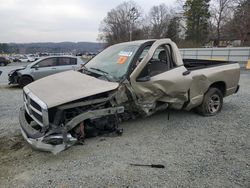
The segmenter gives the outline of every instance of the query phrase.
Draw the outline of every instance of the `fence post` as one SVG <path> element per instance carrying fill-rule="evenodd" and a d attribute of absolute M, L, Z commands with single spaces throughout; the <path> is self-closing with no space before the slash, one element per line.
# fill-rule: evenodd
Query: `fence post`
<path fill-rule="evenodd" d="M 228 53 L 228 61 L 230 61 L 229 58 L 230 60 L 230 56 L 231 48 L 229 48 Z"/>

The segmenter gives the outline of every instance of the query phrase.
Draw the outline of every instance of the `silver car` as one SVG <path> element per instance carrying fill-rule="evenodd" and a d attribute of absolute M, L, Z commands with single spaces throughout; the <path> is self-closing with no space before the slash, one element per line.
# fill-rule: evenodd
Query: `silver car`
<path fill-rule="evenodd" d="M 42 59 L 40 59 L 24 67 L 19 68 L 11 71 L 8 76 L 9 76 L 9 84 L 18 84 L 22 87 L 23 87 L 32 82 L 41 78 L 57 73 L 70 70 L 76 70 L 80 68 L 85 62 L 80 59 L 79 57 L 71 56 L 50 56 Z"/>

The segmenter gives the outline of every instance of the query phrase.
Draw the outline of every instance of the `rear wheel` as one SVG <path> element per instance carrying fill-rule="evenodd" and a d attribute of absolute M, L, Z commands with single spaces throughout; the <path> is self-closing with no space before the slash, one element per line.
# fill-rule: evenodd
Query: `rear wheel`
<path fill-rule="evenodd" d="M 33 81 L 33 79 L 29 76 L 21 76 L 23 77 L 19 78 L 18 83 L 21 87 L 23 87 L 27 85 Z"/>
<path fill-rule="evenodd" d="M 5 63 L 4 62 L 0 62 L 0 66 L 5 66 Z"/>
<path fill-rule="evenodd" d="M 197 108 L 197 112 L 202 115 L 205 116 L 211 116 L 215 115 L 221 111 L 223 104 L 223 96 L 222 92 L 219 89 L 215 88 L 210 88 L 206 93 L 203 100 L 202 104 L 198 107 Z"/>

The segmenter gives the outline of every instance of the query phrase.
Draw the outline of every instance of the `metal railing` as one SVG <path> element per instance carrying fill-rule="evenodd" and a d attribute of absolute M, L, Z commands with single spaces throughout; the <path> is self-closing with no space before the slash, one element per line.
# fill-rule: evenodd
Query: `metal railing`
<path fill-rule="evenodd" d="M 248 61 L 250 58 L 250 47 L 235 47 L 233 48 L 192 48 L 180 49 L 182 57 L 184 58 L 193 59 L 213 59 L 220 60 L 235 61 L 244 63 Z"/>

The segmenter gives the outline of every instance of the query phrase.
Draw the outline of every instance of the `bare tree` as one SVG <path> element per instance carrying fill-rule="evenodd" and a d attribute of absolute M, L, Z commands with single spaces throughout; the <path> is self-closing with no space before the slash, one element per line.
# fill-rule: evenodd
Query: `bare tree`
<path fill-rule="evenodd" d="M 102 22 L 99 29 L 100 33 L 99 36 L 99 40 L 102 40 L 106 42 L 110 45 L 121 42 L 138 39 L 140 38 L 139 31 L 138 31 L 140 27 L 140 18 L 142 14 L 141 8 L 134 2 L 132 1 L 128 1 L 130 2 L 125 2 L 119 5 L 115 8 L 108 12 L 107 15 Z M 132 37 L 132 32 L 134 32 L 134 34 Z"/>
<path fill-rule="evenodd" d="M 170 22 L 167 29 L 166 36 L 168 38 L 172 38 L 170 39 L 177 43 L 180 41 L 180 34 L 181 30 L 180 23 L 180 18 L 177 16 L 173 16 L 175 17 L 171 18 Z"/>
<path fill-rule="evenodd" d="M 232 10 L 233 2 L 235 0 L 212 0 L 210 8 L 212 23 L 215 27 L 216 31 L 215 30 L 216 35 L 216 39 L 218 43 L 221 39 L 222 32 L 223 28 L 233 16 Z"/>
<path fill-rule="evenodd" d="M 244 46 L 245 45 L 250 45 L 250 1 L 248 0 L 237 0 L 233 18 L 231 20 L 228 24 L 227 30 L 228 28 L 228 33 L 235 36 L 239 39 L 240 39 Z"/>
<path fill-rule="evenodd" d="M 169 8 L 164 4 L 161 4 L 157 6 L 153 6 L 150 10 L 149 15 L 148 17 L 151 29 L 151 37 L 154 38 L 161 38 L 166 36 L 168 24 L 169 24 L 171 17 Z"/>

